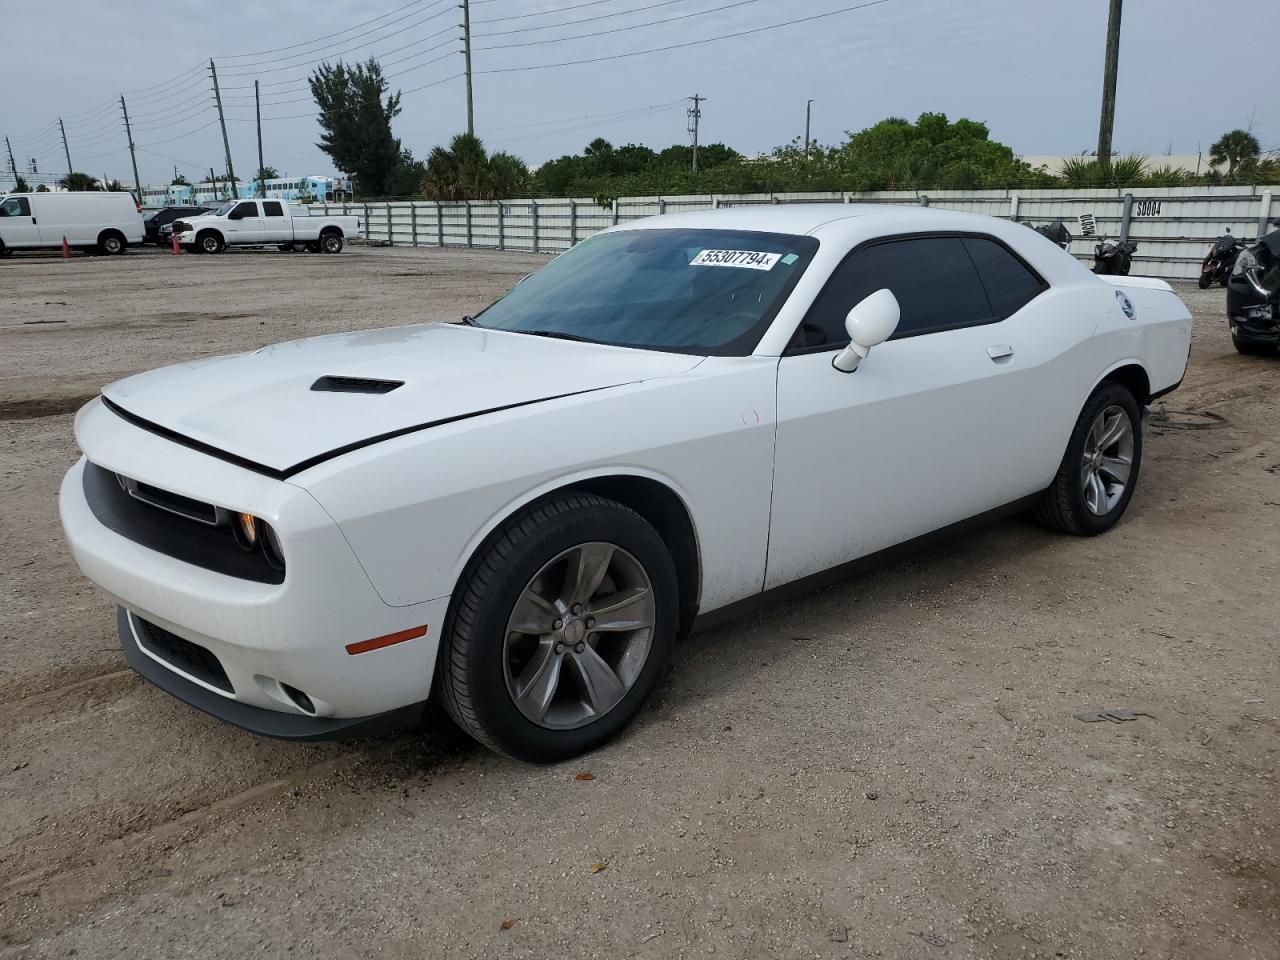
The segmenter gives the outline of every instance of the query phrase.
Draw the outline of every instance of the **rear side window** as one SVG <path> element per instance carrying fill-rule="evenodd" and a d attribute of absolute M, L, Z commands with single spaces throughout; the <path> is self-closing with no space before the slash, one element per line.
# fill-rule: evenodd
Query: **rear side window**
<path fill-rule="evenodd" d="M 992 321 L 992 310 L 973 262 L 960 237 L 921 237 L 877 243 L 858 249 L 838 267 L 814 303 L 793 346 L 839 346 L 848 342 L 844 321 L 851 308 L 878 289 L 887 288 L 893 292 L 901 308 L 900 321 L 892 340 Z"/>
<path fill-rule="evenodd" d="M 1014 313 L 1045 289 L 1045 284 L 1030 268 L 1004 247 L 991 239 L 979 237 L 965 237 L 963 243 L 978 271 L 990 302 L 992 311 L 996 318 L 1006 318 Z"/>
<path fill-rule="evenodd" d="M 29 202 L 26 197 L 9 197 L 0 206 L 0 216 L 7 217 L 23 217 L 31 215 Z"/>
<path fill-rule="evenodd" d="M 284 217 L 283 207 L 279 202 L 273 201 L 268 201 L 263 203 L 264 215 L 268 217 Z"/>

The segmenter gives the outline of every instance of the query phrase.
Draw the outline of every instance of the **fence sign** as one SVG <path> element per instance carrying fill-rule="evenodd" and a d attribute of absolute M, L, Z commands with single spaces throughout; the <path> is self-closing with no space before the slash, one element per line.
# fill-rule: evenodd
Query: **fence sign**
<path fill-rule="evenodd" d="M 1161 216 L 1161 209 L 1162 201 L 1158 200 L 1136 200 L 1133 205 L 1133 216 L 1138 217 L 1157 217 Z"/>
<path fill-rule="evenodd" d="M 1082 237 L 1094 236 L 1096 233 L 1096 223 L 1094 215 L 1090 213 L 1078 215 L 1078 220 Z"/>

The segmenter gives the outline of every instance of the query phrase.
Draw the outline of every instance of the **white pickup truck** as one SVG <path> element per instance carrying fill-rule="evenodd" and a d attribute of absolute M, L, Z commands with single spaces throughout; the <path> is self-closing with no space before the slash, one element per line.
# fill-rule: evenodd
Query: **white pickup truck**
<path fill-rule="evenodd" d="M 362 224 L 359 217 L 352 215 L 310 215 L 305 208 L 291 207 L 285 200 L 267 199 L 263 200 L 229 200 L 207 215 L 183 218 L 174 223 L 174 233 L 180 245 L 194 252 L 220 253 L 228 246 L 256 246 L 275 245 L 285 250 L 304 248 L 311 252 L 341 253 L 346 239 L 359 238 Z"/>

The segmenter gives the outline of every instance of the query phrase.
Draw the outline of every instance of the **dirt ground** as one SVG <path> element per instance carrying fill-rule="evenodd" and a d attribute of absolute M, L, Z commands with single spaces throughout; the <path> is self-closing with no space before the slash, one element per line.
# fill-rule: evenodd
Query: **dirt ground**
<path fill-rule="evenodd" d="M 491 756 L 435 717 L 422 730 L 372 742 L 300 746 L 260 740 L 207 718 L 133 677 L 117 648 L 112 606 L 80 576 L 59 536 L 56 485 L 76 456 L 70 413 L 105 382 L 151 366 L 317 333 L 457 316 L 478 308 L 546 258 L 515 254 L 355 249 L 337 257 L 245 252 L 210 258 L 137 252 L 116 260 L 12 257 L 0 271 L 0 958 L 545 957 L 1177 958 L 1280 957 L 1280 702 L 1276 626 L 1280 609 L 1280 358 L 1237 357 L 1227 335 L 1221 291 L 1180 288 L 1197 317 L 1187 381 L 1153 411 L 1138 491 L 1123 523 L 1104 538 L 1073 540 L 1012 519 L 926 555 L 690 639 L 678 652 L 673 675 L 625 738 L 576 763 L 536 768 Z M 1080 722 L 1073 714 L 1105 707 L 1141 711 L 1132 722 Z"/>

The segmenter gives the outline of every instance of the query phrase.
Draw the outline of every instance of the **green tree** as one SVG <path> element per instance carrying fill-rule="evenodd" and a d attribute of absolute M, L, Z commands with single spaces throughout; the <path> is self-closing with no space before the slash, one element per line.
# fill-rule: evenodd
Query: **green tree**
<path fill-rule="evenodd" d="M 80 172 L 72 172 L 58 180 L 59 185 L 69 191 L 96 191 L 100 189 L 97 179 L 88 174 Z"/>
<path fill-rule="evenodd" d="M 430 152 L 421 186 L 423 194 L 435 200 L 498 199 L 513 196 L 526 191 L 529 183 L 529 172 L 523 161 L 513 155 L 501 152 L 489 155 L 480 139 L 471 134 L 457 134 L 448 147 L 438 146 Z"/>
<path fill-rule="evenodd" d="M 178 186 L 191 186 L 190 181 L 183 175 L 174 173 L 176 174 L 171 181 L 171 185 Z"/>
<path fill-rule="evenodd" d="M 21 174 L 17 174 L 14 186 L 11 192 L 16 193 L 26 193 L 30 192 L 30 187 L 28 183 Z"/>
<path fill-rule="evenodd" d="M 1227 177 L 1233 177 L 1242 166 L 1257 161 L 1261 151 L 1259 142 L 1253 134 L 1243 129 L 1236 129 L 1223 134 L 1210 148 L 1210 160 L 1216 166 L 1227 165 Z"/>
<path fill-rule="evenodd" d="M 276 169 L 271 166 L 263 166 L 256 174 L 254 179 L 257 181 L 274 179 L 278 179 L 280 175 Z"/>
<path fill-rule="evenodd" d="M 392 134 L 391 122 L 400 112 L 400 93 L 386 95 L 389 85 L 376 59 L 370 58 L 366 63 L 349 66 L 341 62 L 334 65 L 323 63 L 309 78 L 310 88 L 319 110 L 319 122 L 323 132 L 318 147 L 331 157 L 338 169 L 350 175 L 357 190 L 364 195 L 385 195 L 402 156 L 401 142 Z"/>
<path fill-rule="evenodd" d="M 127 189 L 122 182 L 117 179 L 112 179 L 104 184 L 101 189 L 108 192 L 128 192 Z"/>

